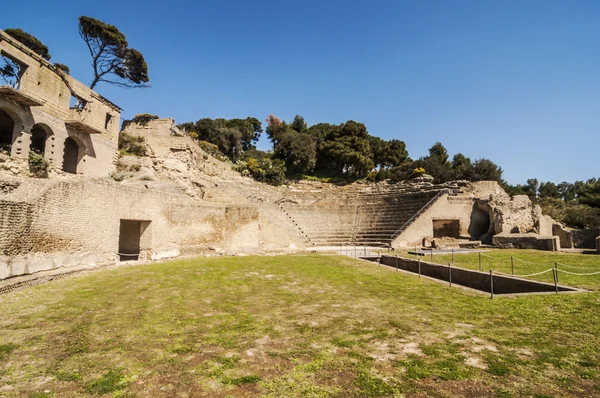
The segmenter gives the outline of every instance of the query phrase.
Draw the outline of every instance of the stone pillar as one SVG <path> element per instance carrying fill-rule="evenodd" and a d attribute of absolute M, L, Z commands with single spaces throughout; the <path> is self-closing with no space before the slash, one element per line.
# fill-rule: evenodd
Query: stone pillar
<path fill-rule="evenodd" d="M 19 126 L 20 131 L 16 132 L 16 138 L 13 142 L 11 150 L 11 156 L 18 158 L 27 158 L 29 155 L 29 147 L 31 143 L 31 136 L 30 132 L 25 131 L 25 129 Z M 17 129 L 17 127 L 14 128 Z"/>

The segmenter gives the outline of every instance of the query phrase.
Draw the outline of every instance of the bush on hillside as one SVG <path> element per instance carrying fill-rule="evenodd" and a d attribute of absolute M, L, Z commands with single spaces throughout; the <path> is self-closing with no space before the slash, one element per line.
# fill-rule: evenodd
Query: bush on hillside
<path fill-rule="evenodd" d="M 135 136 L 127 133 L 121 132 L 119 135 L 118 145 L 121 155 L 142 156 L 147 156 L 148 152 L 147 147 L 145 143 L 145 138 L 141 136 Z"/>
<path fill-rule="evenodd" d="M 35 177 L 40 178 L 48 178 L 48 170 L 50 165 L 48 161 L 41 155 L 34 151 L 30 151 L 28 159 L 30 173 Z"/>

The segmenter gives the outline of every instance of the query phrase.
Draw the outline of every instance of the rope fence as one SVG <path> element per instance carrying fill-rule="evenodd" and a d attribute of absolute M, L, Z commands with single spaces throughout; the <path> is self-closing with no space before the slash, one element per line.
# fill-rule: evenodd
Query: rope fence
<path fill-rule="evenodd" d="M 561 267 L 565 267 L 571 269 L 586 270 L 586 271 L 590 270 L 594 270 L 599 268 L 581 267 L 575 267 L 565 264 L 559 262 L 555 263 L 561 266 Z"/>
<path fill-rule="evenodd" d="M 559 268 L 556 268 L 557 271 L 560 272 L 571 275 L 584 276 L 599 275 L 600 273 L 600 271 L 589 273 L 575 273 L 563 270 Z"/>
<path fill-rule="evenodd" d="M 600 275 L 600 268 L 592 267 L 577 267 L 559 262 L 553 262 L 552 267 L 540 272 L 529 274 L 515 274 L 515 262 L 517 262 L 534 266 L 548 266 L 547 263 L 527 261 L 513 256 L 509 258 L 498 257 L 479 252 L 478 251 L 479 261 L 479 271 L 483 271 L 483 263 L 482 258 L 486 258 L 507 263 L 497 264 L 491 264 L 489 270 L 498 275 L 520 277 L 524 278 L 537 276 L 552 272 L 555 280 L 558 281 L 558 272 L 574 276 L 589 276 Z M 490 268 L 500 266 L 511 267 L 511 273 L 506 273 Z M 562 267 L 581 271 L 591 271 L 593 272 L 581 273 L 571 272 L 560 268 Z M 452 250 L 452 266 L 460 266 L 460 264 L 455 261 L 455 254 Z M 434 262 L 433 250 L 429 258 L 433 264 Z M 458 254 L 465 254 L 463 253 L 455 253 Z"/>
<path fill-rule="evenodd" d="M 513 274 L 508 274 L 504 273 L 494 270 L 494 273 L 497 274 L 505 276 L 509 276 L 526 277 L 531 277 L 540 275 L 548 272 L 552 272 L 554 269 L 555 268 L 550 268 L 546 270 L 541 272 L 527 275 Z"/>

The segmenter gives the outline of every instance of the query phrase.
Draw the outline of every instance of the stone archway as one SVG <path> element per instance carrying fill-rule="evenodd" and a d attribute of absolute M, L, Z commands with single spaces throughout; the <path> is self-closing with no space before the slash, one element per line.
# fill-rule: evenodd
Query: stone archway
<path fill-rule="evenodd" d="M 84 151 L 84 147 L 83 143 L 79 140 L 73 137 L 67 137 L 64 143 L 63 167 L 63 171 L 68 173 L 75 174 L 77 173 L 77 169 L 80 161 L 83 157 Z"/>
<path fill-rule="evenodd" d="M 31 137 L 30 150 L 40 155 L 44 156 L 46 149 L 46 145 L 48 138 L 52 135 L 52 131 L 47 125 L 37 124 L 32 127 L 31 133 Z"/>
<path fill-rule="evenodd" d="M 15 121 L 12 116 L 5 111 L 0 108 L 0 151 L 5 151 L 10 153 L 14 140 Z"/>

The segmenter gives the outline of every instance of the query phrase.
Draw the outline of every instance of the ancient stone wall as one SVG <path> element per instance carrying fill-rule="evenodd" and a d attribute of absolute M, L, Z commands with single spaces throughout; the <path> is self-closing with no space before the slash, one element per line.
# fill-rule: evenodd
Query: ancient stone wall
<path fill-rule="evenodd" d="M 184 254 L 208 252 L 254 252 L 269 248 L 285 248 L 276 239 L 289 244 L 290 239 L 260 217 L 255 206 L 209 204 L 193 200 L 186 196 L 122 186 L 116 183 L 104 180 L 80 180 L 49 183 L 41 193 L 23 201 L 21 190 L 26 190 L 30 184 L 24 182 L 19 188 L 0 198 L 0 279 L 55 268 L 116 260 L 119 246 L 120 220 L 139 220 L 147 223 L 147 230 L 141 243 L 142 257 L 157 259 Z"/>
<path fill-rule="evenodd" d="M 570 231 L 571 237 L 573 243 L 573 247 L 577 248 L 581 248 L 592 249 L 596 247 L 595 242 L 596 238 L 600 236 L 600 228 L 595 228 L 591 229 L 575 229 Z"/>
<path fill-rule="evenodd" d="M 543 250 L 556 251 L 560 249 L 560 245 L 559 238 L 555 236 L 541 236 L 534 233 L 521 234 L 511 233 L 506 234 L 501 234 L 493 236 L 493 245 L 499 248 L 508 249 L 530 249 Z"/>
<path fill-rule="evenodd" d="M 470 197 L 456 196 L 450 196 L 446 193 L 440 197 L 426 210 L 421 213 L 401 234 L 396 237 L 392 243 L 392 247 L 408 247 L 416 245 L 421 245 L 423 239 L 426 238 L 432 239 L 434 235 L 433 227 L 435 220 L 456 220 L 459 224 L 459 234 L 469 238 L 469 230 L 473 228 L 472 216 L 474 200 Z M 485 219 L 480 221 L 476 219 L 475 223 L 486 223 Z M 490 221 L 487 221 L 488 226 Z"/>
<path fill-rule="evenodd" d="M 120 108 L 72 77 L 56 69 L 53 64 L 45 60 L 4 33 L 0 30 L 0 53 L 16 60 L 26 68 L 19 88 L 14 90 L 4 87 L 0 94 L 0 109 L 8 114 L 14 122 L 13 143 L 11 150 L 11 156 L 26 158 L 29 153 L 33 131 L 37 127 L 46 133 L 46 149 L 44 156 L 55 168 L 62 169 L 65 150 L 65 141 L 70 137 L 77 145 L 79 149 L 77 156 L 77 173 L 82 173 L 92 177 L 108 175 L 114 168 L 113 164 L 116 156 L 118 133 L 120 121 Z M 79 106 L 72 106 L 75 102 L 79 102 Z"/>

